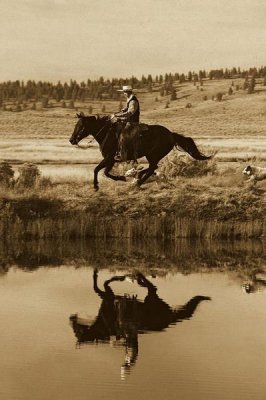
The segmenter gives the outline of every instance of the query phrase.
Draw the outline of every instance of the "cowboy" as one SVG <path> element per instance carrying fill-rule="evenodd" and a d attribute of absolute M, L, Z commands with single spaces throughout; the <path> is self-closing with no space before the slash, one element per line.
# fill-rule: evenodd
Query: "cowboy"
<path fill-rule="evenodd" d="M 117 91 L 124 93 L 127 99 L 126 107 L 119 112 L 114 114 L 113 117 L 117 117 L 115 118 L 122 123 L 121 129 L 119 131 L 119 143 L 120 153 L 116 157 L 116 161 L 127 161 L 127 156 L 128 145 L 130 142 L 133 146 L 134 158 L 136 161 L 137 155 L 137 146 L 139 130 L 138 129 L 140 113 L 140 107 L 139 102 L 137 98 L 133 93 L 133 89 L 131 85 L 126 85 Z"/>

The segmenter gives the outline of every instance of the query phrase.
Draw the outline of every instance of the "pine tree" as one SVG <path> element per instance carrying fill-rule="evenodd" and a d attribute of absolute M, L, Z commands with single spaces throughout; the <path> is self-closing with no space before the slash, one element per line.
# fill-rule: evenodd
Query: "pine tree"
<path fill-rule="evenodd" d="M 249 84 L 248 89 L 248 94 L 250 94 L 254 93 L 254 89 L 256 84 L 255 81 L 255 75 L 253 75 Z"/>
<path fill-rule="evenodd" d="M 243 89 L 246 90 L 249 86 L 248 77 L 246 77 L 243 85 Z"/>
<path fill-rule="evenodd" d="M 176 90 L 173 88 L 171 92 L 171 98 L 170 96 L 171 101 L 173 101 L 177 100 L 177 97 Z"/>

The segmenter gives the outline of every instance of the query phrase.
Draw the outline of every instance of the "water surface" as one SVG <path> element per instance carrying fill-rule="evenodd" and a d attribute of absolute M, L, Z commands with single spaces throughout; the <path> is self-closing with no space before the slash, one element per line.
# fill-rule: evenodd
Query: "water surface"
<path fill-rule="evenodd" d="M 264 399 L 266 391 L 265 370 L 266 359 L 265 266 L 264 244 L 260 242 L 227 244 L 223 243 L 191 243 L 183 241 L 166 245 L 153 243 L 123 244 L 106 243 L 99 246 L 95 243 L 39 243 L 34 242 L 0 246 L 2 265 L 0 279 L 1 323 L 0 346 L 1 356 L 0 367 L 1 375 L 0 398 L 11 400 L 45 400 L 49 398 L 58 400 L 113 399 L 211 399 Z M 116 322 L 120 331 L 120 337 L 115 337 L 110 327 L 110 339 L 91 341 L 87 332 L 97 316 L 103 300 L 95 290 L 96 268 L 98 269 L 97 288 L 104 292 L 104 283 L 113 277 L 128 275 L 127 279 L 109 283 L 116 296 Z M 138 271 L 151 284 L 150 290 L 156 286 L 157 291 L 143 309 L 148 291 L 148 284 L 136 279 Z M 167 319 L 175 309 L 179 310 L 178 319 Z M 73 314 L 78 318 L 79 331 L 73 327 Z M 243 283 L 249 283 L 250 293 L 242 288 Z"/>

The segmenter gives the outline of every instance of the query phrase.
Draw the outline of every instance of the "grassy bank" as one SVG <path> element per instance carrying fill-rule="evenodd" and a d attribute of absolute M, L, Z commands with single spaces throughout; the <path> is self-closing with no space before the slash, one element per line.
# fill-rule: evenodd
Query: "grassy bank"
<path fill-rule="evenodd" d="M 245 182 L 239 171 L 225 170 L 223 174 L 207 169 L 207 175 L 190 178 L 186 176 L 177 176 L 170 179 L 147 184 L 140 189 L 136 189 L 131 182 L 114 182 L 104 179 L 99 192 L 94 192 L 91 182 L 87 184 L 70 182 L 58 184 L 40 180 L 30 190 L 19 184 L 11 188 L 2 189 L 0 193 L 0 236 L 7 239 L 17 237 L 58 237 L 62 238 L 79 237 L 115 237 L 140 238 L 151 237 L 164 239 L 173 238 L 234 238 L 263 237 L 266 233 L 266 226 L 265 187 L 264 183 L 253 186 Z"/>

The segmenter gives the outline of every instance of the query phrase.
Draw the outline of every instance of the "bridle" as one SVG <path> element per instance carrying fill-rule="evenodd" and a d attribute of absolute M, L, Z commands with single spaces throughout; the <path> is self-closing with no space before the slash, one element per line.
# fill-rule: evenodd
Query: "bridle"
<path fill-rule="evenodd" d="M 82 140 L 82 136 L 85 131 L 86 127 L 84 125 L 77 135 L 77 145 L 79 148 L 83 148 L 85 147 L 80 147 L 79 145 L 79 141 Z M 100 128 L 100 129 L 95 135 L 94 134 L 92 139 L 88 141 L 87 145 L 88 145 L 94 141 L 92 140 L 96 140 L 99 134 L 106 128 L 107 124 Z M 110 119 L 106 121 L 108 122 L 112 121 L 110 120 Z"/>

